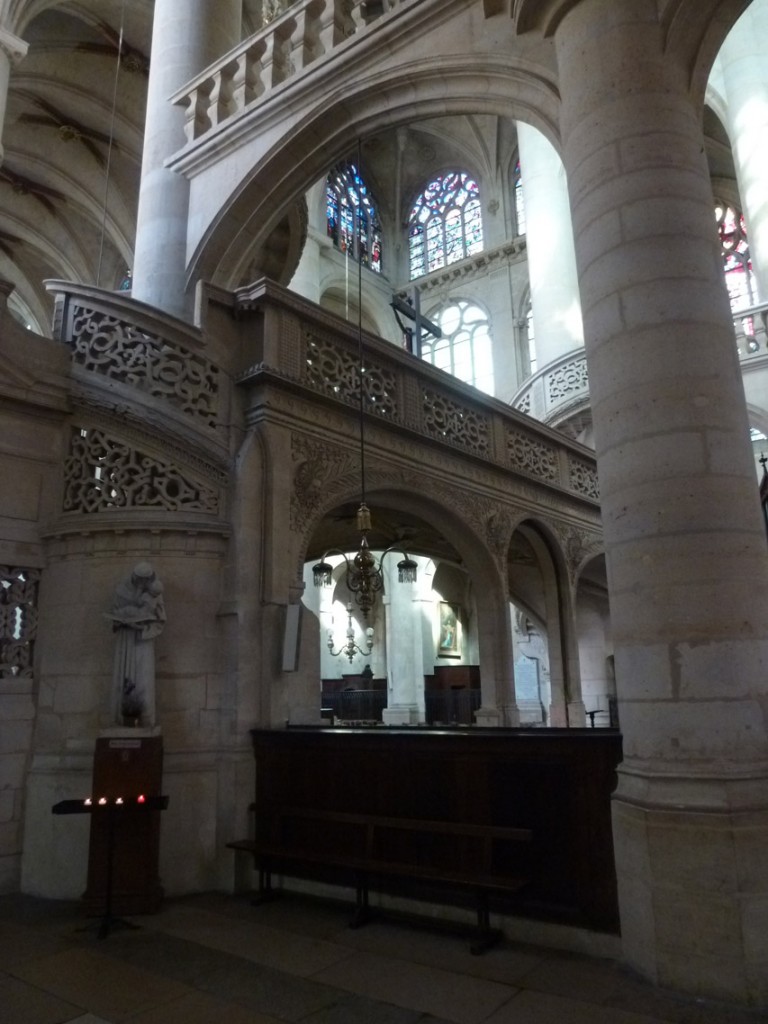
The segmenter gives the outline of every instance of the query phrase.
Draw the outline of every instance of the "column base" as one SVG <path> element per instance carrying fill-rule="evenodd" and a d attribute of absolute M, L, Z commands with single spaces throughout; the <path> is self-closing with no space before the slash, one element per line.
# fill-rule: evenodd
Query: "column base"
<path fill-rule="evenodd" d="M 574 701 L 568 703 L 567 707 L 568 717 L 568 725 L 572 728 L 582 728 L 588 726 L 585 706 L 583 701 Z"/>
<path fill-rule="evenodd" d="M 732 780 L 639 777 L 620 770 L 618 790 L 613 799 L 612 812 L 623 949 L 626 961 L 656 984 L 706 998 L 735 1002 L 751 1007 L 768 1007 L 768 825 L 768 809 L 764 795 L 768 778 Z"/>
<path fill-rule="evenodd" d="M 403 705 L 401 706 L 394 706 L 383 709 L 382 716 L 383 725 L 415 725 L 419 724 L 421 717 L 418 706 L 414 705 Z"/>
<path fill-rule="evenodd" d="M 505 725 L 503 708 L 481 707 L 474 713 L 475 723 L 477 726 L 500 728 Z"/>

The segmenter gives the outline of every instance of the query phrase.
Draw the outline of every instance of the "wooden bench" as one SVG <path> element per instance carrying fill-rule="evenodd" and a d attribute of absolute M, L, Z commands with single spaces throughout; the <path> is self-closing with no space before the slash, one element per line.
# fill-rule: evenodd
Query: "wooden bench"
<path fill-rule="evenodd" d="M 460 888 L 474 894 L 478 922 L 471 952 L 481 953 L 499 939 L 499 932 L 490 928 L 489 899 L 490 893 L 514 893 L 528 881 L 526 875 L 505 868 L 505 853 L 531 841 L 530 829 L 343 812 L 299 807 L 262 807 L 256 823 L 257 838 L 227 843 L 228 848 L 252 854 L 259 873 L 258 902 L 273 898 L 272 874 L 288 870 L 301 874 L 307 867 L 320 865 L 344 870 L 356 891 L 356 910 L 351 925 L 359 927 L 371 918 L 369 892 L 388 880 L 406 878 L 445 888 Z"/>

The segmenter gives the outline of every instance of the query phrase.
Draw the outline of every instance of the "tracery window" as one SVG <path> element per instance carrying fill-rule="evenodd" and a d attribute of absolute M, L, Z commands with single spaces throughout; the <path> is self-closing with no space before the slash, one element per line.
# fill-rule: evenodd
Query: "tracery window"
<path fill-rule="evenodd" d="M 480 307 L 468 301 L 456 300 L 451 302 L 436 316 L 431 316 L 441 327 L 442 337 L 438 339 L 431 336 L 422 339 L 422 357 L 433 365 L 471 384 L 490 395 L 494 395 L 494 380 L 492 342 L 488 317 Z"/>
<path fill-rule="evenodd" d="M 379 274 L 382 269 L 382 255 L 381 226 L 375 202 L 354 163 L 345 161 L 333 168 L 327 177 L 326 194 L 327 232 L 338 250 Z"/>
<path fill-rule="evenodd" d="M 478 184 L 466 172 L 454 171 L 439 176 L 430 182 L 415 201 L 408 219 L 409 237 L 410 278 L 415 279 L 482 251 L 483 243 L 482 214 Z"/>
<path fill-rule="evenodd" d="M 732 313 L 736 313 L 754 304 L 756 300 L 756 292 L 751 259 L 744 218 L 741 212 L 726 204 L 718 202 L 715 208 L 715 214 L 721 246 L 726 283 L 730 298 Z"/>

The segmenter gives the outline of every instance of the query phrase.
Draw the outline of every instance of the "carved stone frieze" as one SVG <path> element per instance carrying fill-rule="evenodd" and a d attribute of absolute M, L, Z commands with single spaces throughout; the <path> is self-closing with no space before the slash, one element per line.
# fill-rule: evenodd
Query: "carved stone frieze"
<path fill-rule="evenodd" d="M 220 514 L 220 496 L 216 490 L 182 472 L 166 458 L 152 455 L 131 446 L 122 439 L 95 428 L 82 428 L 72 430 L 69 453 L 64 464 L 63 511 L 86 514 L 127 509 L 158 509 L 175 512 L 203 512 L 216 515 Z"/>
<path fill-rule="evenodd" d="M 333 445 L 295 433 L 291 438 L 294 469 L 294 485 L 291 499 L 290 522 L 292 533 L 304 534 L 310 526 L 316 524 L 320 505 L 326 503 L 335 490 L 340 491 L 339 483 L 350 481 L 360 462 L 349 452 Z"/>

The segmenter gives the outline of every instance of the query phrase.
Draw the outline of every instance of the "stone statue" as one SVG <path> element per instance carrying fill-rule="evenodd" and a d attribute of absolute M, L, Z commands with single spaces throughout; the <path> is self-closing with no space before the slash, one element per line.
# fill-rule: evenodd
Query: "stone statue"
<path fill-rule="evenodd" d="M 113 704 L 115 719 L 120 724 L 129 723 L 150 726 L 155 724 L 155 674 L 154 639 L 162 633 L 166 619 L 163 598 L 163 587 L 151 565 L 145 561 L 134 566 L 130 576 L 116 586 L 111 613 L 107 617 L 111 619 L 116 637 L 113 679 Z"/>

